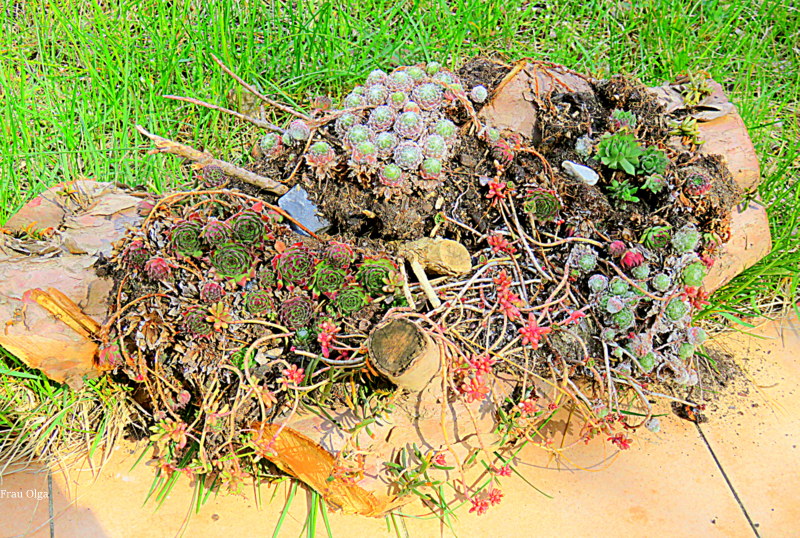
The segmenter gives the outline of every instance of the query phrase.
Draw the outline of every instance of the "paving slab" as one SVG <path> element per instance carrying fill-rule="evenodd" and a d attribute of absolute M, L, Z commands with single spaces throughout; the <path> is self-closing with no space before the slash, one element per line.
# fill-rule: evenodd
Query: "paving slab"
<path fill-rule="evenodd" d="M 744 373 L 731 390 L 726 391 L 715 404 L 718 408 L 712 414 L 717 418 L 699 426 L 758 532 L 765 536 L 787 536 L 800 534 L 800 322 L 795 318 L 766 324 L 749 332 L 729 334 L 714 340 L 715 345 L 731 353 Z"/>
<path fill-rule="evenodd" d="M 30 471 L 9 474 L 0 479 L 0 537 L 29 536 L 37 538 L 50 536 L 49 519 L 48 478 L 47 469 L 34 469 Z"/>

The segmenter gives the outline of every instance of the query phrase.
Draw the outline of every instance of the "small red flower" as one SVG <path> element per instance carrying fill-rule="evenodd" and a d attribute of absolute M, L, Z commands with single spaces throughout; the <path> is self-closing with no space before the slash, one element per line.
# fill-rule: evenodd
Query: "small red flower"
<path fill-rule="evenodd" d="M 498 476 L 506 477 L 511 476 L 511 469 L 509 465 L 506 465 L 499 468 L 493 467 L 493 472 Z"/>
<path fill-rule="evenodd" d="M 580 319 L 586 317 L 586 314 L 581 310 L 576 310 L 571 312 L 567 318 L 562 322 L 564 325 L 568 325 L 572 323 L 578 324 Z"/>
<path fill-rule="evenodd" d="M 489 500 L 479 499 L 476 494 L 470 500 L 472 504 L 469 513 L 476 512 L 476 515 L 483 515 L 487 510 L 489 506 Z"/>
<path fill-rule="evenodd" d="M 489 392 L 489 387 L 486 385 L 484 380 L 480 378 L 470 378 L 461 385 L 460 389 L 465 398 L 467 403 L 471 403 L 477 401 L 481 401 L 485 399 Z"/>
<path fill-rule="evenodd" d="M 325 358 L 328 358 L 330 354 L 330 349 L 336 334 L 341 330 L 331 320 L 326 320 L 319 324 L 319 328 L 318 341 L 321 347 L 322 353 Z"/>
<path fill-rule="evenodd" d="M 549 327 L 540 327 L 533 314 L 534 313 L 529 313 L 528 318 L 528 322 L 526 326 L 519 329 L 519 333 L 522 337 L 522 344 L 525 345 L 530 344 L 533 349 L 538 349 L 541 339 L 553 330 Z"/>
<path fill-rule="evenodd" d="M 630 250 L 624 253 L 620 261 L 620 265 L 626 270 L 634 268 L 640 266 L 644 261 L 644 256 L 639 252 L 634 250 Z"/>
<path fill-rule="evenodd" d="M 506 182 L 492 180 L 488 182 L 489 191 L 486 196 L 490 200 L 492 205 L 494 205 L 498 202 L 503 200 L 508 196 L 507 186 Z"/>
<path fill-rule="evenodd" d="M 610 441 L 623 451 L 630 448 L 632 440 L 625 437 L 624 433 L 619 433 L 611 437 L 608 437 L 609 442 Z"/>
<path fill-rule="evenodd" d="M 489 491 L 488 497 L 488 501 L 491 505 L 495 505 L 500 503 L 503 497 L 503 494 L 501 490 L 494 488 Z"/>
<path fill-rule="evenodd" d="M 491 246 L 494 253 L 505 253 L 511 255 L 517 252 L 517 249 L 503 236 L 499 234 L 493 234 L 487 238 L 487 243 Z"/>
<path fill-rule="evenodd" d="M 520 410 L 523 415 L 533 415 L 537 411 L 538 407 L 533 398 L 527 398 L 519 403 L 518 406 Z"/>
<path fill-rule="evenodd" d="M 438 453 L 432 458 L 432 462 L 437 465 L 440 466 L 447 466 L 446 455 L 445 453 Z"/>
<path fill-rule="evenodd" d="M 704 264 L 707 269 L 711 269 L 717 260 L 713 257 L 709 255 L 704 254 L 700 256 L 700 261 Z"/>
<path fill-rule="evenodd" d="M 283 376 L 281 380 L 283 384 L 288 386 L 290 384 L 296 385 L 296 386 L 301 384 L 305 376 L 305 372 L 304 369 L 300 368 L 293 364 L 288 368 L 283 370 L 282 374 Z"/>
<path fill-rule="evenodd" d="M 681 296 L 684 299 L 688 301 L 693 308 L 697 309 L 701 309 L 705 306 L 711 303 L 707 300 L 710 294 L 706 292 L 700 287 L 695 287 L 687 286 Z"/>
<path fill-rule="evenodd" d="M 472 359 L 469 362 L 472 368 L 475 370 L 476 376 L 480 377 L 485 374 L 491 373 L 493 365 L 496 363 L 496 360 L 491 358 L 486 354 L 481 355 L 473 355 Z"/>

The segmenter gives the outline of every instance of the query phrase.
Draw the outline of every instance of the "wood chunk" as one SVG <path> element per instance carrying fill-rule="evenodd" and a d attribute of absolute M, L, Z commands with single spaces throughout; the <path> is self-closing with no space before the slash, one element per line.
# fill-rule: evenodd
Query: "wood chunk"
<path fill-rule="evenodd" d="M 440 369 L 441 362 L 439 348 L 416 324 L 404 319 L 393 319 L 375 328 L 371 334 L 368 345 L 372 362 L 376 369 L 399 387 L 415 392 L 422 391 Z"/>

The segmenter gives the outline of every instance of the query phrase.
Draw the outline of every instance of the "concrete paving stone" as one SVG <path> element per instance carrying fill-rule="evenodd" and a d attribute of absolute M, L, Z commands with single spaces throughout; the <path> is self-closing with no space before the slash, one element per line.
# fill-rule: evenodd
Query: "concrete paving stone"
<path fill-rule="evenodd" d="M 21 536 L 25 536 L 37 538 L 50 536 L 49 522 L 49 508 L 47 471 L 42 468 L 29 471 L 9 474 L 0 478 L 0 537 L 7 538 Z"/>

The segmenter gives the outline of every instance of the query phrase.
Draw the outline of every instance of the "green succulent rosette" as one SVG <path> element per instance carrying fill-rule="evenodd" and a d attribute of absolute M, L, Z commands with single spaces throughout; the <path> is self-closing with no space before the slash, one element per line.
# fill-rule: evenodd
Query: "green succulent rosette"
<path fill-rule="evenodd" d="M 352 314 L 360 310 L 368 304 L 369 299 L 367 293 L 363 287 L 357 284 L 351 284 L 337 292 L 332 302 L 333 309 L 338 313 L 345 316 Z"/>
<path fill-rule="evenodd" d="M 535 189 L 528 193 L 523 203 L 523 210 L 531 215 L 537 220 L 544 222 L 554 220 L 561 208 L 561 203 L 554 191 L 539 188 Z"/>
<path fill-rule="evenodd" d="M 298 295 L 286 299 L 281 305 L 279 311 L 279 317 L 282 323 L 290 328 L 295 329 L 309 326 L 313 320 L 314 314 L 314 303 L 307 297 L 302 295 Z"/>
<path fill-rule="evenodd" d="M 334 267 L 325 262 L 322 262 L 317 264 L 312 277 L 312 289 L 316 292 L 322 294 L 329 294 L 337 291 L 345 284 L 346 274 L 344 270 Z"/>
<path fill-rule="evenodd" d="M 231 241 L 232 231 L 229 225 L 225 222 L 214 219 L 210 219 L 202 229 L 201 237 L 208 245 L 215 246 Z"/>
<path fill-rule="evenodd" d="M 371 258 L 367 259 L 360 265 L 356 274 L 356 280 L 362 285 L 369 295 L 380 295 L 382 292 L 390 273 L 398 268 L 396 264 L 387 258 L 382 257 L 380 258 Z"/>
<path fill-rule="evenodd" d="M 267 290 L 260 289 L 249 292 L 245 295 L 244 304 L 245 308 L 250 314 L 259 315 L 273 311 L 273 305 L 272 294 Z"/>
<path fill-rule="evenodd" d="M 315 259 L 310 250 L 301 243 L 296 243 L 274 257 L 272 264 L 280 279 L 285 282 L 296 284 L 303 282 L 310 276 L 314 268 Z"/>
<path fill-rule="evenodd" d="M 324 255 L 325 259 L 333 266 L 339 268 L 346 268 L 350 266 L 356 258 L 352 248 L 345 243 L 333 241 L 328 244 L 325 250 Z"/>
<path fill-rule="evenodd" d="M 248 244 L 257 242 L 263 239 L 267 231 L 267 226 L 259 213 L 251 210 L 245 210 L 231 217 L 228 222 L 232 231 L 233 238 L 244 243 Z"/>
<path fill-rule="evenodd" d="M 253 256 L 245 246 L 235 243 L 227 243 L 218 246 L 210 256 L 210 263 L 218 275 L 225 278 L 229 278 L 237 282 L 240 282 L 252 275 L 253 271 L 254 260 Z"/>
<path fill-rule="evenodd" d="M 213 325 L 206 320 L 207 315 L 205 310 L 199 307 L 193 307 L 184 312 L 183 316 L 182 327 L 183 331 L 193 338 L 210 338 L 213 333 Z"/>
<path fill-rule="evenodd" d="M 171 245 L 176 252 L 181 255 L 197 257 L 202 255 L 201 240 L 202 227 L 197 221 L 184 220 L 173 225 L 169 233 Z"/>

